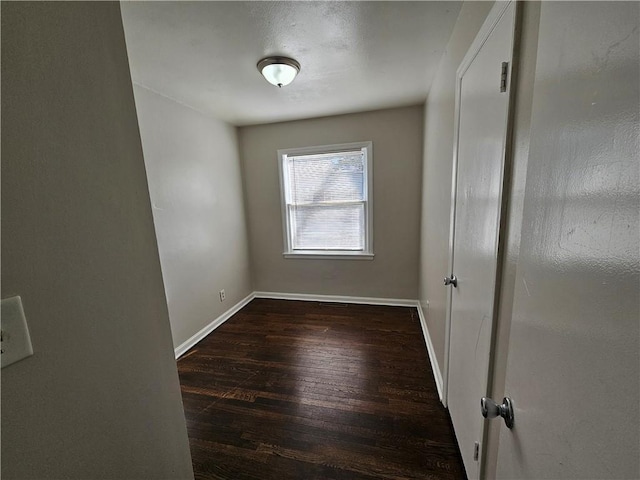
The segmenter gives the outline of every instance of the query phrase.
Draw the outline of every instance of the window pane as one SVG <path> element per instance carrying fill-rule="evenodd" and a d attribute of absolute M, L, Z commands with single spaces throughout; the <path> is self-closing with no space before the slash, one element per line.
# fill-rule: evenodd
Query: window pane
<path fill-rule="evenodd" d="M 344 201 L 364 201 L 364 153 L 359 150 L 354 152 L 343 152 L 331 154 L 296 156 L 288 157 L 289 178 L 291 192 L 290 201 L 294 204 L 299 204 Z"/>
<path fill-rule="evenodd" d="M 290 215 L 293 246 L 293 250 L 364 250 L 364 204 L 348 204 L 350 205 L 290 206 Z"/>

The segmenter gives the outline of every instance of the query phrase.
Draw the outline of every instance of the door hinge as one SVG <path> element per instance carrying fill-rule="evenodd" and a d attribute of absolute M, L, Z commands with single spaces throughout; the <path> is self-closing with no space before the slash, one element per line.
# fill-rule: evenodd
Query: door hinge
<path fill-rule="evenodd" d="M 474 445 L 473 461 L 478 461 L 479 457 L 479 442 L 475 442 Z"/>
<path fill-rule="evenodd" d="M 507 62 L 502 62 L 501 71 L 500 87 L 500 91 L 501 93 L 506 92 L 507 88 L 508 69 L 509 63 Z"/>

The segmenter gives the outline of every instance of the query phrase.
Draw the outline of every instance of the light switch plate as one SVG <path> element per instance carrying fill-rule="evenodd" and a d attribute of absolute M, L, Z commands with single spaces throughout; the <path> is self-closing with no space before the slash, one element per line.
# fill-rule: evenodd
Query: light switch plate
<path fill-rule="evenodd" d="M 33 355 L 33 351 L 27 324 L 20 296 L 16 296 L 6 299 L 2 299 L 0 303 L 1 307 L 0 313 L 1 345 L 1 368 L 4 368 L 27 357 Z"/>

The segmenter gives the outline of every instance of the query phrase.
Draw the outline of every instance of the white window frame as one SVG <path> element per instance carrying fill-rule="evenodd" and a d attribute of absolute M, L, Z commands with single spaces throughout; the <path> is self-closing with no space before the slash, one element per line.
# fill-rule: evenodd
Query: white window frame
<path fill-rule="evenodd" d="M 345 259 L 370 260 L 374 259 L 373 246 L 373 199 L 372 194 L 373 188 L 373 150 L 371 141 L 297 148 L 283 149 L 277 151 L 280 181 L 281 202 L 283 225 L 284 250 L 283 257 L 288 258 Z M 365 153 L 364 189 L 365 207 L 364 247 L 363 251 L 343 250 L 293 250 L 285 187 L 285 172 L 284 163 L 285 157 L 290 156 L 335 153 L 358 150 L 363 149 Z"/>

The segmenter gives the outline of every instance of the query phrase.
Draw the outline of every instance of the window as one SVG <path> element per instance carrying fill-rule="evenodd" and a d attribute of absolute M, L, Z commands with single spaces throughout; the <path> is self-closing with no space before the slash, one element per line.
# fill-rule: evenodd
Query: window
<path fill-rule="evenodd" d="M 372 204 L 370 199 L 372 182 L 372 142 L 357 143 L 282 150 L 278 151 L 281 185 L 285 246 L 285 257 L 323 256 L 323 258 L 345 258 L 372 259 Z"/>

